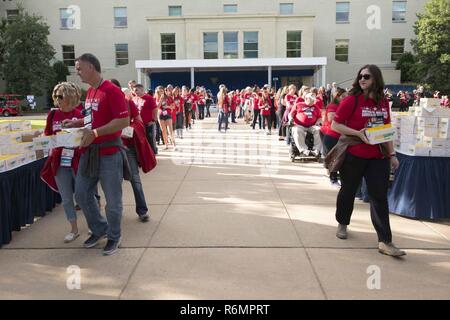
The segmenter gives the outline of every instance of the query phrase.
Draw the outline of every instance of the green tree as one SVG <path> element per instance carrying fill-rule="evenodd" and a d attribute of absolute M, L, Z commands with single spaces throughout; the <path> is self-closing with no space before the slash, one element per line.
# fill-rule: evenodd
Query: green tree
<path fill-rule="evenodd" d="M 396 68 L 397 70 L 401 70 L 401 82 L 416 82 L 417 80 L 417 58 L 410 52 L 405 52 L 399 59 L 397 63 Z"/>
<path fill-rule="evenodd" d="M 70 73 L 68 67 L 61 61 L 57 61 L 53 64 L 52 68 L 53 72 L 52 71 L 52 75 L 49 79 L 48 77 L 47 94 L 47 101 L 48 105 L 53 105 L 52 96 L 53 89 L 58 83 L 67 81 L 67 76 L 71 74 Z"/>
<path fill-rule="evenodd" d="M 22 7 L 18 6 L 19 12 L 18 16 L 11 21 L 7 22 L 1 29 L 2 42 L 0 42 L 0 53 L 2 53 L 2 59 L 0 67 L 0 74 L 6 79 L 6 88 L 7 92 L 25 95 L 30 94 L 37 96 L 45 94 L 48 83 L 48 79 L 54 78 L 54 72 L 50 64 L 50 62 L 55 54 L 53 47 L 48 43 L 49 27 L 40 16 L 33 15 L 29 15 Z"/>
<path fill-rule="evenodd" d="M 417 15 L 418 19 L 413 27 L 417 38 L 411 41 L 417 59 L 416 70 L 417 74 L 416 79 L 427 84 L 432 88 L 446 93 L 450 93 L 450 83 L 449 79 L 450 69 L 450 0 L 430 0 L 425 6 L 425 11 Z"/>

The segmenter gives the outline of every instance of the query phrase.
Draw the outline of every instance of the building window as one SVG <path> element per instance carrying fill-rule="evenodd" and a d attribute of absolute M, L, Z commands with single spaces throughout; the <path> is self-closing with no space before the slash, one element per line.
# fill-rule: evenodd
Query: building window
<path fill-rule="evenodd" d="M 204 55 L 204 59 L 218 59 L 218 33 L 216 32 L 204 32 L 203 35 Z"/>
<path fill-rule="evenodd" d="M 164 60 L 175 60 L 176 58 L 176 50 L 175 33 L 172 33 L 168 34 L 161 34 L 161 59 Z"/>
<path fill-rule="evenodd" d="M 225 32 L 223 33 L 224 41 L 224 58 L 227 59 L 231 59 L 238 58 L 238 32 Z"/>
<path fill-rule="evenodd" d="M 340 40 L 336 40 L 335 55 L 335 57 L 336 61 L 347 62 L 349 61 L 349 40 L 345 40 L 341 39 Z"/>
<path fill-rule="evenodd" d="M 123 27 L 127 27 L 127 8 L 125 7 L 115 7 L 114 10 L 114 27 L 123 28 Z"/>
<path fill-rule="evenodd" d="M 75 13 L 73 9 L 67 8 L 61 8 L 60 10 L 60 14 L 61 28 L 66 29 L 73 29 L 75 26 Z"/>
<path fill-rule="evenodd" d="M 169 6 L 169 16 L 181 16 L 182 14 L 182 6 Z"/>
<path fill-rule="evenodd" d="M 62 51 L 63 61 L 66 66 L 75 66 L 75 52 L 74 45 L 62 45 Z"/>
<path fill-rule="evenodd" d="M 398 61 L 404 52 L 404 49 L 405 39 L 392 39 L 391 48 L 391 61 L 394 62 Z"/>
<path fill-rule="evenodd" d="M 244 58 L 258 58 L 258 32 L 244 32 Z"/>
<path fill-rule="evenodd" d="M 116 59 L 116 66 L 124 65 L 128 64 L 128 44 L 117 44 L 115 45 Z"/>
<path fill-rule="evenodd" d="M 12 22 L 19 14 L 19 10 L 15 9 L 16 10 L 6 10 L 6 14 L 7 20 L 8 22 Z"/>
<path fill-rule="evenodd" d="M 237 4 L 225 4 L 224 7 L 224 13 L 236 13 L 237 11 Z"/>
<path fill-rule="evenodd" d="M 287 56 L 288 58 L 292 58 L 301 57 L 301 31 L 287 31 Z"/>
<path fill-rule="evenodd" d="M 285 14 L 293 14 L 293 3 L 280 3 L 280 14 L 284 15 Z"/>
<path fill-rule="evenodd" d="M 393 5 L 392 20 L 394 22 L 405 22 L 406 20 L 406 6 L 407 2 L 405 1 L 393 1 Z"/>
<path fill-rule="evenodd" d="M 349 21 L 350 2 L 337 2 L 336 5 L 336 23 L 348 23 Z"/>

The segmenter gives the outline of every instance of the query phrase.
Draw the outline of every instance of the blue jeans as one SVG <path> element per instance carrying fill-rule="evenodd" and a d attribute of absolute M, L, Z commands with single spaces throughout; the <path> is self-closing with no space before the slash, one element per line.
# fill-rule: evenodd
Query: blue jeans
<path fill-rule="evenodd" d="M 127 151 L 127 156 L 132 176 L 131 186 L 132 186 L 135 199 L 136 207 L 136 213 L 139 215 L 145 215 L 148 211 L 145 197 L 139 173 L 139 169 L 138 164 L 137 155 L 136 151 L 134 147 L 129 147 Z"/>
<path fill-rule="evenodd" d="M 147 139 L 155 155 L 158 154 L 158 150 L 156 144 L 157 131 L 158 129 L 156 124 L 145 125 L 146 129 Z"/>
<path fill-rule="evenodd" d="M 72 168 L 60 167 L 57 172 L 55 179 L 60 194 L 62 199 L 62 204 L 64 208 L 67 219 L 69 222 L 73 222 L 77 220 L 76 211 L 74 201 L 74 192 L 75 176 Z"/>
<path fill-rule="evenodd" d="M 219 111 L 218 120 L 219 124 L 218 126 L 218 130 L 221 131 L 223 121 L 225 124 L 225 130 L 229 129 L 228 128 L 228 113 L 226 113 L 222 110 Z"/>
<path fill-rule="evenodd" d="M 75 199 L 82 209 L 86 218 L 89 229 L 97 236 L 101 236 L 107 234 L 108 239 L 116 241 L 121 237 L 121 220 L 123 211 L 122 196 L 123 166 L 123 160 L 121 154 L 118 152 L 112 155 L 100 156 L 99 175 L 86 177 L 79 171 L 76 178 L 75 193 Z M 99 181 L 104 192 L 106 203 L 105 209 L 106 213 L 106 219 L 102 216 L 97 202 L 94 196 L 97 184 Z M 80 159 L 79 167 L 81 168 L 87 160 L 87 153 L 84 153 Z"/>

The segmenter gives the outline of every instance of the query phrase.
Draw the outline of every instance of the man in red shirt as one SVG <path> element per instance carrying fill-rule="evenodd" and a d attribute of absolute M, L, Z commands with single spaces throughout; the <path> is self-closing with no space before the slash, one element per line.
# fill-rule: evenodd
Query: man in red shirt
<path fill-rule="evenodd" d="M 310 93 L 305 96 L 305 102 L 300 102 L 294 107 L 292 109 L 288 117 L 293 120 L 295 124 L 292 130 L 292 134 L 296 145 L 300 153 L 306 156 L 313 154 L 312 155 L 317 157 L 320 153 L 321 148 L 320 129 L 316 124 L 321 118 L 321 111 L 315 104 L 316 100 L 314 94 Z M 308 147 L 305 142 L 307 132 L 313 133 L 314 139 L 314 149 L 310 152 L 308 151 Z"/>
<path fill-rule="evenodd" d="M 77 120 L 67 120 L 64 124 L 70 127 L 84 126 L 81 144 L 82 151 L 75 186 L 75 198 L 83 211 L 92 234 L 84 243 L 84 247 L 89 248 L 95 247 L 101 239 L 107 236 L 108 240 L 103 250 L 103 255 L 111 255 L 117 251 L 121 240 L 121 220 L 123 211 L 122 198 L 122 183 L 124 175 L 124 166 L 127 156 L 118 150 L 122 145 L 120 137 L 123 128 L 129 125 L 129 115 L 124 96 L 120 89 L 109 81 L 102 78 L 100 62 L 94 55 L 86 53 L 75 60 L 75 68 L 82 81 L 90 85 L 86 98 L 85 107 L 85 116 L 81 123 Z M 100 182 L 105 195 L 106 203 L 105 209 L 106 213 L 106 219 L 101 215 L 99 207 L 94 195 L 98 182 Z"/>
<path fill-rule="evenodd" d="M 151 147 L 155 154 L 158 154 L 158 150 L 156 144 L 156 131 L 157 129 L 156 122 L 158 111 L 155 99 L 147 93 L 146 95 L 143 85 L 137 83 L 134 87 L 135 98 L 133 98 L 133 101 L 137 106 L 144 124 L 146 128 L 147 134 L 147 138 Z"/>

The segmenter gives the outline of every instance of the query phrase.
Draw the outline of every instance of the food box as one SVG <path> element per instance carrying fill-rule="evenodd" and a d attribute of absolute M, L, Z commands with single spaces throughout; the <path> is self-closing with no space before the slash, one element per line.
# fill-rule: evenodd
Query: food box
<path fill-rule="evenodd" d="M 34 146 L 34 150 L 49 150 L 55 148 L 56 144 L 56 137 L 52 135 L 53 136 L 46 136 L 38 137 L 33 139 Z"/>
<path fill-rule="evenodd" d="M 439 118 L 437 117 L 417 117 L 418 126 L 420 127 L 424 127 L 437 128 L 439 123 Z"/>
<path fill-rule="evenodd" d="M 26 142 L 24 143 L 11 144 L 9 147 L 9 149 L 10 153 L 15 154 L 23 154 L 32 151 L 34 151 L 34 143 L 32 142 Z"/>
<path fill-rule="evenodd" d="M 134 129 L 134 128 L 129 126 L 125 128 L 122 131 L 122 137 L 127 138 L 131 138 L 133 137 Z"/>
<path fill-rule="evenodd" d="M 42 150 L 36 150 L 35 152 L 35 156 L 36 160 L 40 160 L 40 159 L 44 158 L 44 151 Z"/>
<path fill-rule="evenodd" d="M 8 122 L 0 122 L 0 134 L 9 132 L 10 130 L 10 126 Z"/>
<path fill-rule="evenodd" d="M 396 129 L 389 124 L 385 124 L 387 125 L 384 125 L 372 128 L 369 128 L 365 130 L 365 134 L 370 144 L 374 145 L 394 140 L 394 136 L 396 132 Z"/>
<path fill-rule="evenodd" d="M 440 99 L 432 98 L 421 98 L 420 101 L 420 107 L 425 108 L 435 107 L 436 108 L 440 107 Z"/>
<path fill-rule="evenodd" d="M 67 147 L 71 148 L 80 146 L 82 137 L 83 135 L 83 128 L 75 128 L 71 129 L 63 129 L 65 130 L 59 132 L 56 136 L 56 147 Z"/>
<path fill-rule="evenodd" d="M 435 157 L 450 157 L 450 149 L 446 148 L 432 148 L 430 154 L 430 156 Z"/>
<path fill-rule="evenodd" d="M 428 137 L 438 138 L 439 137 L 439 133 L 438 128 L 422 127 L 424 128 L 418 128 L 417 133 L 418 131 L 418 134 Z"/>
<path fill-rule="evenodd" d="M 447 148 L 449 145 L 449 140 L 441 138 L 423 137 L 423 143 L 428 146 L 432 148 Z"/>
<path fill-rule="evenodd" d="M 20 155 L 14 154 L 9 155 L 5 156 L 6 166 L 6 170 L 12 170 L 22 165 L 23 163 L 23 159 Z"/>
<path fill-rule="evenodd" d="M 400 134 L 399 141 L 400 143 L 404 143 L 413 144 L 420 143 L 422 139 L 422 136 L 417 134 L 402 134 L 401 136 Z"/>
<path fill-rule="evenodd" d="M 28 130 L 30 131 L 25 131 L 21 133 L 22 137 L 22 142 L 33 142 L 33 139 L 40 136 L 42 133 L 43 135 L 43 130 Z"/>
<path fill-rule="evenodd" d="M 439 119 L 439 123 L 438 125 L 439 131 L 449 131 L 450 129 L 450 118 L 441 118 Z"/>
<path fill-rule="evenodd" d="M 10 125 L 10 130 L 13 131 L 18 131 L 31 130 L 32 128 L 31 121 L 13 121 L 9 123 Z"/>
<path fill-rule="evenodd" d="M 414 145 L 410 145 L 408 149 L 408 153 L 415 156 L 429 156 L 431 151 L 431 148 L 425 145 L 421 144 L 418 144 Z"/>
<path fill-rule="evenodd" d="M 36 154 L 35 151 L 30 151 L 32 152 L 28 152 L 24 154 L 25 158 L 25 164 L 27 164 L 37 160 Z"/>
<path fill-rule="evenodd" d="M 20 133 L 21 132 L 7 132 L 9 133 L 0 134 L 0 144 L 13 144 L 22 142 L 22 137 Z"/>
<path fill-rule="evenodd" d="M 6 162 L 6 161 L 1 155 L 0 157 L 0 173 L 7 171 Z"/>

